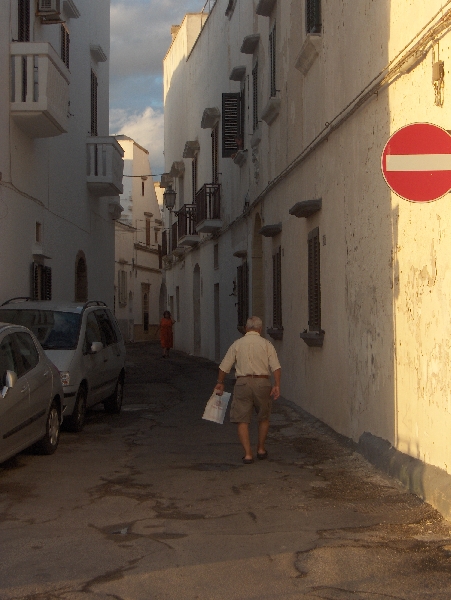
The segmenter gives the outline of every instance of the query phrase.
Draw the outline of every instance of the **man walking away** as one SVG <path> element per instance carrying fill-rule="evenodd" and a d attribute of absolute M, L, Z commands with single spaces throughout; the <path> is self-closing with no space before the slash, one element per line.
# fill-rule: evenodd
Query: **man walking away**
<path fill-rule="evenodd" d="M 259 424 L 258 429 L 258 435 L 257 458 L 261 460 L 266 459 L 268 455 L 265 447 L 265 443 L 269 427 L 269 419 L 272 407 L 272 399 L 276 400 L 280 395 L 280 389 L 281 367 L 274 346 L 267 340 L 261 337 L 262 321 L 258 316 L 252 316 L 246 322 L 246 334 L 231 345 L 219 367 L 219 373 L 215 391 L 217 395 L 222 395 L 224 390 L 224 378 L 236 362 L 236 383 L 234 389 L 230 415 L 230 421 L 238 424 L 238 435 L 245 452 L 243 459 L 244 464 L 253 464 L 253 455 L 250 443 L 249 428 L 253 408 L 255 407 Z M 274 386 L 270 381 L 270 371 L 274 377 Z"/>

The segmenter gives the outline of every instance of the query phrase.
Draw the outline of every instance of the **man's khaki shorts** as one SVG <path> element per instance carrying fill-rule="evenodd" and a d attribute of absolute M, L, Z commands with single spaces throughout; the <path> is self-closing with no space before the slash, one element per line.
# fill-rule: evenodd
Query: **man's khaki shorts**
<path fill-rule="evenodd" d="M 264 378 L 241 377 L 236 380 L 234 388 L 230 414 L 230 421 L 233 423 L 250 423 L 253 409 L 254 407 L 257 414 L 258 422 L 269 419 L 272 407 L 272 399 L 270 395 L 272 387 L 270 379 Z"/>

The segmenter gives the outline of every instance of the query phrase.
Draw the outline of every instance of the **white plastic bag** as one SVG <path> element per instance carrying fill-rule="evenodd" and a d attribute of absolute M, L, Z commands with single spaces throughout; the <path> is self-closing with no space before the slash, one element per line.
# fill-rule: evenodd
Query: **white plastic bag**
<path fill-rule="evenodd" d="M 223 425 L 225 415 L 230 398 L 231 394 L 227 392 L 223 392 L 223 396 L 219 396 L 214 392 L 208 401 L 202 418 L 206 420 L 212 421 Z"/>

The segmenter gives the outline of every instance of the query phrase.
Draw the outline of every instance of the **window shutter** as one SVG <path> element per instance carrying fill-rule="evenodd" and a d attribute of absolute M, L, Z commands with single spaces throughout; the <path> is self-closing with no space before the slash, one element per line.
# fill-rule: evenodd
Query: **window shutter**
<path fill-rule="evenodd" d="M 43 270 L 42 285 L 42 300 L 52 300 L 52 271 L 51 267 L 44 266 L 42 269 Z"/>
<path fill-rule="evenodd" d="M 30 42 L 30 0 L 18 0 L 18 42 Z"/>
<path fill-rule="evenodd" d="M 236 138 L 240 137 L 240 127 L 241 119 L 240 112 L 241 104 L 240 99 L 241 93 L 222 93 L 222 157 L 224 158 L 228 157 L 237 152 L 238 147 L 237 146 Z"/>
<path fill-rule="evenodd" d="M 39 298 L 39 272 L 38 267 L 40 266 L 36 263 L 32 263 L 31 268 L 31 296 L 32 300 L 38 300 Z"/>
<path fill-rule="evenodd" d="M 192 163 L 192 200 L 194 204 L 196 199 L 197 185 L 197 155 L 193 158 Z"/>
<path fill-rule="evenodd" d="M 70 41 L 70 37 L 69 32 L 64 24 L 61 24 L 61 59 L 69 70 L 69 57 Z"/>
<path fill-rule="evenodd" d="M 307 0 L 306 5 L 306 27 L 307 33 L 321 33 L 321 0 Z"/>
<path fill-rule="evenodd" d="M 212 183 L 217 183 L 218 179 L 218 126 L 216 125 L 212 130 L 211 134 L 212 140 Z"/>
<path fill-rule="evenodd" d="M 270 62 L 270 96 L 275 98 L 276 94 L 276 25 L 275 23 L 270 33 L 269 40 Z"/>
<path fill-rule="evenodd" d="M 246 260 L 243 264 L 237 267 L 237 292 L 238 300 L 237 304 L 238 312 L 238 327 L 245 327 L 247 319 L 249 315 L 249 303 L 248 280 L 248 265 Z"/>
<path fill-rule="evenodd" d="M 96 74 L 91 69 L 91 136 L 98 136 L 98 122 L 97 118 L 98 102 L 97 93 L 98 83 Z"/>
<path fill-rule="evenodd" d="M 278 251 L 273 256 L 273 328 L 282 328 L 282 299 L 281 276 L 281 248 L 279 247 Z"/>
<path fill-rule="evenodd" d="M 252 71 L 252 77 L 253 99 L 253 114 L 252 116 L 253 128 L 254 132 L 258 126 L 258 62 L 256 62 Z"/>
<path fill-rule="evenodd" d="M 321 298 L 320 275 L 320 253 L 319 228 L 316 228 L 309 233 L 308 240 L 308 300 L 309 322 L 309 330 L 320 331 L 321 327 Z"/>

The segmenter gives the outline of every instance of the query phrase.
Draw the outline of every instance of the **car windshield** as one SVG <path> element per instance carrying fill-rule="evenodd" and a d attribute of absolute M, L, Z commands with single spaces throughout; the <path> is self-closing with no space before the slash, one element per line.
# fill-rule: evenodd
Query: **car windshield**
<path fill-rule="evenodd" d="M 76 348 L 79 334 L 81 319 L 81 315 L 77 313 L 34 309 L 0 309 L 0 321 L 24 326 L 30 329 L 35 335 L 45 350 L 67 350 Z"/>

